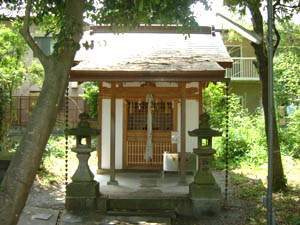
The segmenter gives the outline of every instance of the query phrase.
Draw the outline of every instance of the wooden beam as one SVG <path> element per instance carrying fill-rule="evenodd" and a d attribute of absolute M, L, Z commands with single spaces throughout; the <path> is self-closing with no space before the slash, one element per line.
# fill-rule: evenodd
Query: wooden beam
<path fill-rule="evenodd" d="M 123 149 L 122 147 L 123 155 L 123 167 L 124 169 L 127 165 L 127 140 L 128 124 L 128 105 L 127 101 L 123 101 Z"/>
<path fill-rule="evenodd" d="M 98 170 L 101 170 L 102 166 L 102 131 L 103 133 L 102 124 L 102 97 L 100 91 L 102 87 L 102 82 L 98 82 L 99 91 L 98 94 L 98 128 L 101 129 L 101 133 L 98 137 L 98 147 L 97 151 L 98 159 Z"/>
<path fill-rule="evenodd" d="M 248 39 L 257 44 L 261 44 L 262 40 L 263 42 L 263 37 L 261 35 L 247 29 L 235 22 L 223 15 L 219 13 L 216 13 L 216 16 L 220 17 L 234 30 L 240 34 L 244 37 Z"/>
<path fill-rule="evenodd" d="M 109 71 L 87 70 L 72 70 L 70 73 L 70 81 L 94 81 L 117 82 L 143 82 L 147 81 L 152 82 L 192 82 L 207 81 L 211 81 L 218 82 L 216 81 L 224 82 L 228 79 L 225 78 L 225 69 L 218 70 L 214 70 L 194 71 Z"/>
<path fill-rule="evenodd" d="M 179 185 L 185 185 L 187 184 L 186 179 L 186 103 L 185 94 L 186 84 L 184 83 L 180 85 L 183 91 L 181 99 L 181 142 L 180 161 L 180 178 Z"/>
<path fill-rule="evenodd" d="M 183 90 L 185 93 L 186 98 L 191 98 L 196 96 L 195 94 L 198 90 L 198 88 L 188 88 L 184 90 L 180 88 L 176 87 L 154 87 L 148 86 L 146 87 L 127 87 L 111 88 L 103 87 L 101 90 L 101 95 L 106 97 L 110 97 L 114 95 L 117 98 L 125 98 L 146 97 L 148 93 L 149 94 L 152 94 L 156 99 L 159 98 L 168 99 L 166 98 L 173 99 L 179 99 L 181 98 L 183 93 L 182 94 Z"/>
<path fill-rule="evenodd" d="M 110 130 L 111 128 L 110 137 L 110 178 L 110 182 L 109 180 L 107 184 L 110 185 L 118 185 L 118 183 L 115 178 L 115 150 L 116 132 L 116 128 L 115 130 L 116 122 L 116 99 L 114 95 L 111 98 L 111 121 L 110 126 L 111 124 Z M 115 87 L 115 83 L 112 83 L 111 86 L 112 89 L 116 88 Z"/>
<path fill-rule="evenodd" d="M 140 25 L 140 26 L 133 29 L 132 30 L 127 27 L 126 29 L 126 33 L 160 33 L 158 34 L 165 33 L 173 33 L 177 34 L 180 32 L 180 28 L 182 28 L 182 27 L 174 25 L 168 25 L 167 27 L 162 25 L 153 25 L 149 26 L 145 25 Z M 105 25 L 95 25 L 97 26 L 91 26 L 90 28 L 91 30 L 91 34 L 98 33 L 114 33 L 111 26 Z M 211 26 L 200 26 L 200 27 L 196 29 L 195 27 L 194 29 L 187 31 L 191 34 L 211 34 Z"/>
<path fill-rule="evenodd" d="M 200 81 L 198 85 L 199 89 L 198 87 L 199 91 L 198 94 L 199 96 L 198 95 L 199 107 L 199 116 L 203 113 L 203 88 L 205 84 L 204 84 L 201 82 Z M 197 117 L 199 118 L 201 117 Z"/>

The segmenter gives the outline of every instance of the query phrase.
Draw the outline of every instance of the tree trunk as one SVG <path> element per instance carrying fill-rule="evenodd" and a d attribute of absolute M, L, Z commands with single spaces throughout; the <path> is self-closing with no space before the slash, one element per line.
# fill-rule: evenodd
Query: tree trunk
<path fill-rule="evenodd" d="M 41 93 L 28 124 L 19 147 L 17 150 L 3 181 L 3 187 L 4 201 L 1 206 L 0 219 L 0 224 L 4 225 L 9 224 L 16 224 L 24 206 L 29 192 L 39 166 L 46 145 L 55 123 L 59 104 L 63 97 L 68 82 L 68 73 L 66 70 L 63 74 L 54 67 L 48 71 L 43 86 Z M 62 76 L 58 76 L 59 73 Z"/>
<path fill-rule="evenodd" d="M 259 45 L 252 43 L 254 48 L 258 63 L 257 67 L 262 85 L 262 99 L 264 111 L 265 121 L 265 131 L 267 136 L 267 140 L 269 139 L 268 132 L 268 125 L 269 119 L 268 115 L 269 111 L 268 104 L 268 58 L 265 53 L 267 50 L 264 44 Z M 286 180 L 284 175 L 281 157 L 280 149 L 280 145 L 278 132 L 277 125 L 276 114 L 274 108 L 274 104 L 273 105 L 273 132 L 274 130 L 273 137 L 273 145 L 272 154 L 273 158 L 272 165 L 272 169 L 273 174 L 272 178 L 273 186 L 272 185 L 273 191 L 278 191 L 284 189 L 286 186 Z M 274 99 L 271 99 L 273 102 L 274 103 Z"/>
<path fill-rule="evenodd" d="M 254 49 L 257 60 L 257 67 L 260 78 L 262 85 L 262 96 L 264 112 L 265 120 L 265 130 L 267 137 L 268 141 L 268 111 L 269 113 L 268 104 L 268 56 L 267 52 L 268 52 L 266 44 L 263 40 L 261 44 L 251 43 Z M 272 168 L 273 175 L 272 177 L 273 187 L 272 185 L 273 191 L 277 191 L 286 187 L 286 182 L 283 170 L 280 149 L 279 137 L 278 132 L 275 111 L 273 109 L 273 127 L 274 133 L 273 142 L 272 157 L 273 155 Z M 251 1 L 246 4 L 252 14 L 252 22 L 255 33 L 256 33 L 264 38 L 264 32 L 263 25 L 264 23 L 262 15 L 260 11 L 261 3 L 260 1 Z M 274 98 L 270 100 L 274 102 Z M 272 108 L 274 109 L 274 103 Z"/>
<path fill-rule="evenodd" d="M 3 190 L 0 194 L 0 225 L 13 225 L 17 223 L 26 201 L 37 171 L 40 165 L 41 159 L 47 142 L 55 124 L 58 110 L 68 84 L 70 69 L 72 65 L 75 55 L 77 49 L 65 47 L 56 57 L 47 57 L 47 63 L 43 65 L 45 70 L 45 78 L 41 92 L 36 105 L 35 106 L 20 144 L 2 182 Z M 81 26 L 77 33 L 73 37 L 74 42 L 78 44 L 82 36 L 82 17 L 84 9 L 84 1 L 71 0 L 66 2 L 66 14 L 71 15 L 71 18 Z"/>

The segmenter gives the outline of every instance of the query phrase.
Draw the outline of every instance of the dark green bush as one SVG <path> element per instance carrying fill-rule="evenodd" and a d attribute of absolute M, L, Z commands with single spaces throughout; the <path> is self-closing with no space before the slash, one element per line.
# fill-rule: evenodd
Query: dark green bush
<path fill-rule="evenodd" d="M 97 118 L 98 116 L 98 94 L 99 90 L 98 83 L 96 82 L 85 82 L 83 85 L 84 92 L 85 92 L 82 96 L 84 99 L 88 101 L 89 107 L 89 115 L 93 118 Z"/>
<path fill-rule="evenodd" d="M 300 158 L 300 110 L 297 110 L 297 111 L 287 117 L 288 118 L 288 122 L 286 126 L 282 127 L 280 127 L 279 131 L 281 148 L 281 152 L 284 154 L 291 156 L 295 158 Z"/>
<path fill-rule="evenodd" d="M 260 165 L 267 161 L 266 141 L 264 127 L 264 120 L 263 113 L 260 109 L 256 114 L 251 114 L 245 109 L 244 109 L 240 103 L 240 98 L 234 94 L 230 94 L 228 101 L 229 110 L 228 133 L 229 137 L 228 144 L 228 154 L 230 163 L 236 165 L 240 164 L 241 162 L 248 163 L 253 163 Z M 219 138 L 214 138 L 214 147 L 217 151 L 215 158 L 221 162 L 225 162 L 226 146 L 226 140 L 225 136 L 226 126 L 226 107 L 225 84 L 210 84 L 205 92 L 206 99 L 204 103 L 204 107 L 211 117 L 211 126 L 218 129 L 223 132 L 223 136 Z"/>

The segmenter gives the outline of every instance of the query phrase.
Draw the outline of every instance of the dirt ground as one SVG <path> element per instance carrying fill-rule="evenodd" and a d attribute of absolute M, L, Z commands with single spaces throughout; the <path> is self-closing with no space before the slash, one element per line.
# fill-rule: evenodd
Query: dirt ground
<path fill-rule="evenodd" d="M 184 217 L 178 216 L 173 222 L 174 225 L 218 225 L 245 224 L 249 224 L 249 214 L 253 211 L 254 207 L 245 200 L 237 199 L 235 194 L 237 187 L 233 185 L 229 182 L 227 206 L 225 208 L 223 201 L 223 205 L 221 213 L 218 217 L 214 217 L 202 218 L 201 219 L 189 217 Z M 54 184 L 47 186 L 42 185 L 38 178 L 36 179 L 33 185 L 29 196 L 26 205 L 29 206 L 43 208 L 55 209 L 63 211 L 64 210 L 65 194 L 64 185 Z M 224 194 L 224 185 L 225 181 L 224 176 L 224 171 L 213 171 L 214 175 Z"/>

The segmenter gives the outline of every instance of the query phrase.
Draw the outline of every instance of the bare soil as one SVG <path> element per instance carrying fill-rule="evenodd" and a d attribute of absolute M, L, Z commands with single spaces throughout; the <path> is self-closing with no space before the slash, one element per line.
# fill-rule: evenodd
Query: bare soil
<path fill-rule="evenodd" d="M 217 217 L 198 218 L 188 217 L 184 217 L 178 216 L 173 222 L 174 225 L 218 225 L 249 224 L 249 216 L 253 211 L 254 207 L 245 200 L 239 199 L 236 197 L 236 193 L 237 187 L 230 182 L 229 181 L 228 192 L 228 200 L 226 205 L 223 200 L 223 204 L 221 214 Z M 41 181 L 37 178 L 33 185 L 29 196 L 26 205 L 35 207 L 62 210 L 64 210 L 65 196 L 65 192 L 64 185 L 60 185 L 55 183 L 50 185 L 43 185 Z M 224 171 L 214 171 L 214 175 L 224 194 L 225 180 L 224 175 Z"/>

